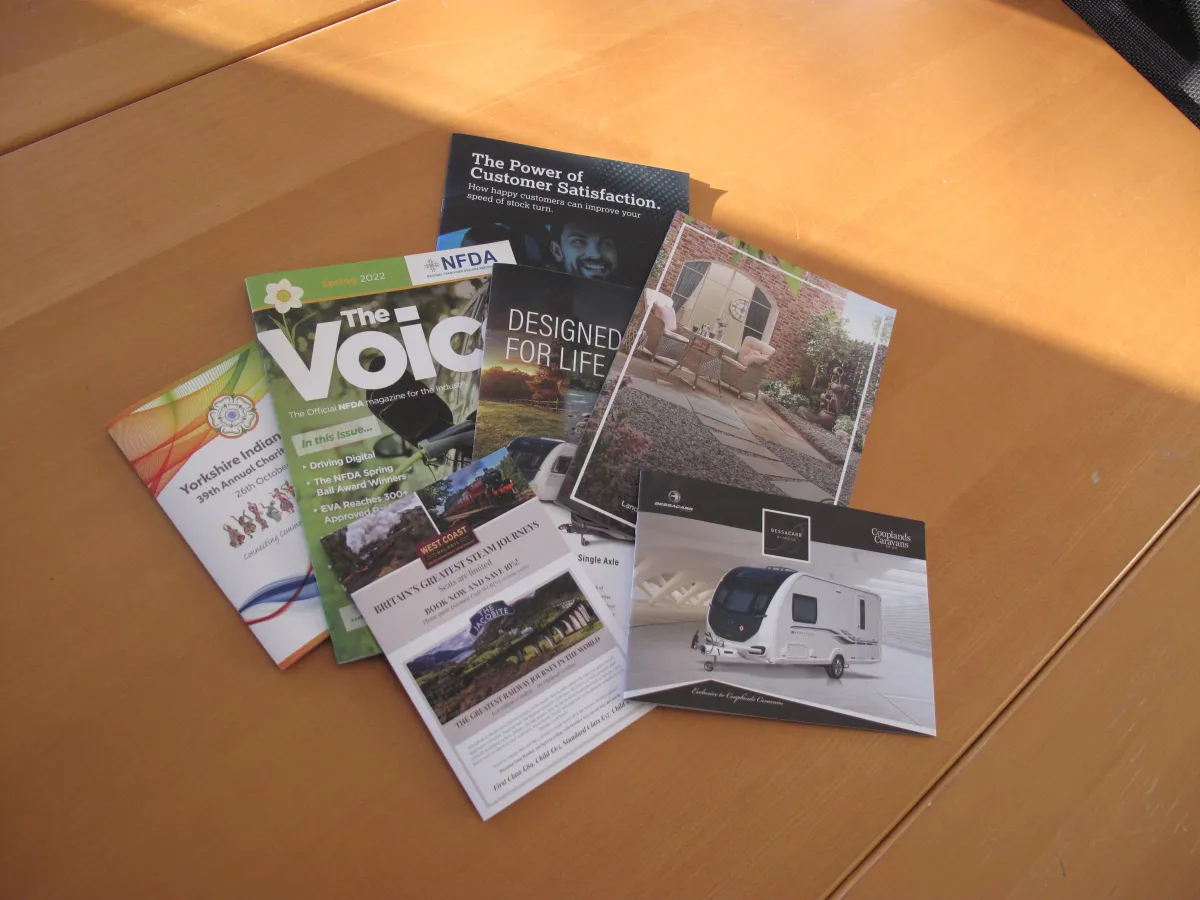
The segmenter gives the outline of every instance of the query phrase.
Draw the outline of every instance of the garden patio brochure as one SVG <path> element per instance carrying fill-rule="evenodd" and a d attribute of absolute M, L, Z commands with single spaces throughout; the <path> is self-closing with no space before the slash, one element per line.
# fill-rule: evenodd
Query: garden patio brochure
<path fill-rule="evenodd" d="M 296 507 L 296 492 L 289 478 L 279 430 L 255 343 L 236 350 L 117 416 L 108 425 L 109 433 L 185 540 L 275 663 L 283 669 L 323 641 L 328 632 Z"/>
<path fill-rule="evenodd" d="M 522 796 L 641 716 L 649 707 L 625 703 L 620 694 L 625 663 L 623 626 L 616 622 L 507 449 L 500 449 L 440 481 L 357 520 L 331 539 L 348 551 L 339 569 L 384 653 L 480 815 L 485 819 Z M 374 575 L 365 579 L 356 576 L 364 567 Z"/>
<path fill-rule="evenodd" d="M 936 729 L 925 552 L 925 528 L 922 522 L 725 486 L 675 475 L 644 471 L 641 478 L 625 697 L 667 705 L 784 720 L 933 735 Z"/>
<path fill-rule="evenodd" d="M 464 134 L 452 135 L 436 250 L 448 250 L 507 239 L 518 263 L 641 289 L 676 210 L 689 211 L 689 175 L 683 172 L 563 152 Z"/>
<path fill-rule="evenodd" d="M 486 309 L 486 282 L 492 263 L 513 260 L 507 242 L 446 253 L 433 253 L 249 277 L 246 286 L 297 498 L 301 517 L 337 660 L 347 662 L 379 653 L 379 648 L 329 564 L 319 539 L 360 516 L 443 477 L 471 457 L 482 351 L 482 325 Z"/>
<path fill-rule="evenodd" d="M 638 476 L 641 469 L 668 471 L 787 497 L 848 504 L 887 353 L 895 312 L 679 212 L 670 228 L 581 443 L 569 477 L 574 483 L 564 502 L 584 515 L 599 516 L 632 536 L 638 508 Z"/>
<path fill-rule="evenodd" d="M 633 549 L 623 537 L 556 504 L 581 434 L 585 427 L 640 294 L 636 289 L 532 267 L 497 264 L 492 273 L 474 451 L 476 459 L 501 448 L 508 449 L 611 610 L 622 621 L 626 618 Z"/>

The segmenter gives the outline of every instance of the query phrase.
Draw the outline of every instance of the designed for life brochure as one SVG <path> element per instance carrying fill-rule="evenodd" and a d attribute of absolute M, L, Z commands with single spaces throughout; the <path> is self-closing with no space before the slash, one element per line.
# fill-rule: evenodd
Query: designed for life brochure
<path fill-rule="evenodd" d="M 689 180 L 688 173 L 557 151 L 465 134 L 452 135 L 437 245 L 439 251 L 508 239 L 518 263 L 641 289 L 658 249 L 676 211 L 689 211 Z"/>
<path fill-rule="evenodd" d="M 583 429 L 588 420 L 638 299 L 637 289 L 526 266 L 495 265 L 492 275 L 474 452 L 477 458 L 506 447 L 533 489 L 618 620 L 625 621 L 633 547 L 601 521 L 581 517 L 556 504 Z"/>
<path fill-rule="evenodd" d="M 259 275 L 245 281 L 291 474 L 336 657 L 343 663 L 379 653 L 379 647 L 329 564 L 320 539 L 366 513 L 441 478 L 471 459 L 482 350 L 482 324 L 487 307 L 486 286 L 492 263 L 513 261 L 507 242 L 466 249 Z"/>
<path fill-rule="evenodd" d="M 338 546 L 343 575 L 356 579 L 353 597 L 390 663 L 480 815 L 485 820 L 551 777 L 649 710 L 649 706 L 625 703 L 620 694 L 625 660 L 621 630 L 520 470 L 512 454 L 503 448 L 429 486 L 355 522 L 325 541 Z"/>
<path fill-rule="evenodd" d="M 792 721 L 931 735 L 936 733 L 924 522 L 740 489 L 672 474 L 644 472 L 641 479 L 625 697 L 666 705 Z"/>
<path fill-rule="evenodd" d="M 281 436 L 255 344 L 240 348 L 117 416 L 107 426 L 111 437 L 262 646 L 280 668 L 285 668 L 326 639 L 327 629 L 296 506 L 296 491 L 288 475 Z"/>
<path fill-rule="evenodd" d="M 570 473 L 573 483 L 563 502 L 583 514 L 600 517 L 631 536 L 638 513 L 638 474 L 644 469 L 675 472 L 782 497 L 848 504 L 867 436 L 896 312 L 681 213 L 673 221 L 600 396 Z"/>

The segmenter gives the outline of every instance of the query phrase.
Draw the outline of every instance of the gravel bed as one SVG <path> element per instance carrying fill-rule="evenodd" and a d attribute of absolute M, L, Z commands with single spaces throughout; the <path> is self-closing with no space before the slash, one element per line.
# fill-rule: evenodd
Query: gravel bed
<path fill-rule="evenodd" d="M 807 454 L 798 452 L 768 439 L 763 439 L 762 444 L 774 452 L 785 463 L 806 479 L 831 495 L 835 495 L 841 472 L 841 466 L 822 460 L 815 459 Z"/>
<path fill-rule="evenodd" d="M 613 412 L 620 414 L 632 427 L 646 436 L 651 442 L 636 464 L 639 468 L 680 474 L 717 483 L 780 495 L 772 481 L 741 462 L 730 449 L 716 440 L 691 411 L 649 395 L 627 386 L 618 393 Z M 636 469 L 630 471 L 628 481 L 623 477 L 621 485 L 594 485 L 594 491 L 586 487 L 579 492 L 580 498 L 605 506 L 600 494 L 609 493 L 615 487 L 619 494 L 629 495 L 630 486 L 634 486 L 631 500 L 636 494 Z"/>
<path fill-rule="evenodd" d="M 762 399 L 777 413 L 790 423 L 818 451 L 840 467 L 845 460 L 849 444 L 841 441 L 831 432 L 818 425 L 804 420 L 800 415 L 793 411 L 778 405 L 765 395 L 760 395 Z"/>
<path fill-rule="evenodd" d="M 651 439 L 651 445 L 643 454 L 642 468 L 655 469 L 751 490 L 781 494 L 770 479 L 743 464 L 732 450 L 715 439 L 710 431 L 700 423 L 694 412 L 627 387 L 618 395 L 619 407 L 629 418 L 630 424 Z"/>

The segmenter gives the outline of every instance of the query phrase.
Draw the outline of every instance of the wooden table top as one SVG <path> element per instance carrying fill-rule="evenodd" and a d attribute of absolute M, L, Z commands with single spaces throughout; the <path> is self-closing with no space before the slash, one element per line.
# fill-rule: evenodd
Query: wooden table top
<path fill-rule="evenodd" d="M 535 887 L 571 897 L 994 897 L 1184 896 L 1200 882 L 1195 638 L 1200 627 L 1195 489 L 1200 482 L 1200 133 L 1056 0 L 609 3 L 600 8 L 531 2 L 236 3 L 100 0 L 6 7 L 0 20 L 0 258 L 9 286 L 0 305 L 0 459 L 8 476 L 0 656 L 0 891 L 6 896 L 345 896 L 357 891 L 455 897 Z M 384 661 L 337 666 L 326 646 L 284 674 L 273 670 L 107 437 L 103 423 L 125 406 L 253 336 L 241 280 L 246 274 L 415 252 L 433 244 L 449 135 L 454 130 L 691 171 L 696 215 L 900 311 L 854 505 L 928 521 L 938 737 L 925 739 L 657 710 L 494 819 L 481 823 Z"/>

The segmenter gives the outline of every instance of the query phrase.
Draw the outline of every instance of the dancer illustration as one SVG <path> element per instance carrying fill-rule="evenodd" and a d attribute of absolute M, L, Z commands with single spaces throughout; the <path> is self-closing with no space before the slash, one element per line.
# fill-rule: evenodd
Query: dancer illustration
<path fill-rule="evenodd" d="M 295 505 L 288 497 L 286 493 L 279 488 L 276 488 L 273 493 L 272 496 L 279 501 L 280 507 L 285 514 L 289 514 L 295 511 Z"/>
<path fill-rule="evenodd" d="M 228 524 L 224 524 L 223 527 L 229 537 L 230 546 L 235 548 L 241 545 L 246 539 L 242 533 Z"/>
<path fill-rule="evenodd" d="M 246 508 L 253 516 L 258 525 L 264 530 L 268 529 L 268 524 L 263 517 L 259 508 L 254 502 L 248 502 Z"/>
<path fill-rule="evenodd" d="M 290 480 L 285 480 L 283 488 L 287 493 L 289 493 L 294 499 L 296 495 L 295 489 Z"/>
<path fill-rule="evenodd" d="M 281 521 L 282 517 L 282 514 L 276 505 L 276 501 L 273 499 L 265 505 L 264 511 L 267 516 L 277 522 Z"/>
<path fill-rule="evenodd" d="M 238 516 L 234 519 L 241 527 L 248 538 L 253 535 L 257 528 L 257 527 L 254 521 L 243 513 Z"/>

